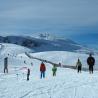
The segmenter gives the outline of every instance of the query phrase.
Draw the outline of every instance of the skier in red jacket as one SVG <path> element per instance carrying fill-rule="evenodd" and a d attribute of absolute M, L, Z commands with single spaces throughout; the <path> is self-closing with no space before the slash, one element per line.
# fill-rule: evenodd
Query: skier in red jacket
<path fill-rule="evenodd" d="M 40 75 L 41 78 L 45 78 L 45 74 L 46 68 L 44 63 L 42 62 L 40 66 L 41 77 Z"/>

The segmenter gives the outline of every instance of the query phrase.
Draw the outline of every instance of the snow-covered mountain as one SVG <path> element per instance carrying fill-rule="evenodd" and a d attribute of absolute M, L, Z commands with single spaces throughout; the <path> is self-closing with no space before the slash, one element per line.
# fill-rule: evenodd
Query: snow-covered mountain
<path fill-rule="evenodd" d="M 20 54 L 21 53 L 28 52 L 32 52 L 34 51 L 30 49 L 25 47 L 13 44 L 11 44 L 1 43 L 0 46 L 0 53 L 1 57 L 3 55 L 7 56 L 10 55 L 15 55 L 13 56 Z"/>
<path fill-rule="evenodd" d="M 13 36 L 1 37 L 0 35 L 0 43 L 8 43 L 15 44 L 27 47 L 34 50 L 36 52 L 52 51 L 72 51 L 70 52 L 74 51 L 79 52 L 79 50 L 86 50 L 82 52 L 88 53 L 92 50 L 79 44 L 69 39 L 57 39 L 59 38 L 55 39 L 57 38 L 51 40 L 47 40 L 38 38 L 35 38 L 27 36 Z"/>

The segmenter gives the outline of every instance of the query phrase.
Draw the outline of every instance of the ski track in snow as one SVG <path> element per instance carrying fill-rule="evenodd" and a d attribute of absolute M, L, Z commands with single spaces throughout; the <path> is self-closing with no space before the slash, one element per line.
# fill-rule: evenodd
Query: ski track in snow
<path fill-rule="evenodd" d="M 1 88 L 0 86 L 0 98 L 6 98 L 6 96 L 10 96 L 7 98 L 42 98 L 44 96 L 46 98 L 66 98 L 64 97 L 63 97 L 66 92 L 71 90 L 70 94 L 71 96 L 71 98 L 79 98 L 76 96 L 78 96 L 77 93 L 81 91 L 80 89 L 88 87 L 88 88 L 92 88 L 94 85 L 98 84 L 98 79 L 96 79 L 97 77 L 96 76 L 94 81 L 88 79 L 90 78 L 91 79 L 95 78 L 92 76 L 94 75 L 90 76 L 88 73 L 88 77 L 84 79 L 79 76 L 84 77 L 84 73 L 83 72 L 83 76 L 82 76 L 82 72 L 81 74 L 78 74 L 74 72 L 75 74 L 75 75 L 71 75 L 73 76 L 68 79 L 66 78 L 59 78 L 62 80 L 58 80 L 60 79 L 56 77 L 52 78 L 52 77 L 45 79 L 39 80 L 41 79 L 34 80 L 30 78 L 31 80 L 27 82 L 26 80 L 17 80 L 14 85 L 13 84 L 9 86 L 6 83 L 7 88 Z M 14 95 L 13 88 L 17 89 L 15 91 L 18 89 L 20 89 L 20 92 L 15 93 L 17 96 Z M 6 80 L 10 82 L 11 82 L 16 80 L 16 78 L 8 77 L 12 79 L 13 80 Z M 94 93 L 94 94 L 91 95 L 93 96 L 95 93 L 94 92 L 93 90 L 90 90 L 90 92 Z M 67 76 L 69 74 L 70 76 L 70 73 L 67 72 Z M 85 97 L 78 97 L 80 98 L 87 98 Z M 95 98 L 96 97 L 89 97 L 91 98 Z M 87 74 L 86 71 L 85 74 Z M 79 80 L 76 79 L 79 78 Z M 1 82 L 2 86 L 4 83 L 2 84 Z M 12 76 L 11 73 L 10 75 Z M 73 72 L 71 73 L 73 74 Z M 96 90 L 98 90 L 97 88 Z M 68 94 L 67 96 L 69 96 Z M 17 95 L 18 94 L 20 95 Z"/>

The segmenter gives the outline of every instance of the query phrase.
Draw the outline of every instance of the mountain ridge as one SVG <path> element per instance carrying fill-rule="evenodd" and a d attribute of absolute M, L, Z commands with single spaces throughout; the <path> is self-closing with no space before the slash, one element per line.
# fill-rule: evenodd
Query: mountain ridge
<path fill-rule="evenodd" d="M 51 51 L 70 51 L 74 52 L 72 51 L 76 52 L 80 50 L 85 50 L 86 53 L 88 53 L 92 50 L 79 44 L 69 39 L 61 39 L 57 38 L 57 40 L 55 37 L 54 41 L 52 38 L 52 40 L 46 39 L 48 40 L 40 38 L 36 38 L 28 36 L 8 36 L 4 37 L 0 36 L 0 43 L 7 43 L 14 44 L 27 47 L 28 48 L 35 50 L 36 52 Z"/>

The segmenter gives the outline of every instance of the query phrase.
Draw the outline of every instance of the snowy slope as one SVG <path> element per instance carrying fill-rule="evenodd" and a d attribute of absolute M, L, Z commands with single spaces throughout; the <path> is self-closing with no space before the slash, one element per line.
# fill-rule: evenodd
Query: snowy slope
<path fill-rule="evenodd" d="M 28 49 L 23 47 L 12 44 L 2 44 L 5 46 L 3 47 L 0 46 L 0 53 L 1 51 L 0 60 L 0 98 L 98 98 L 98 71 L 95 71 L 94 74 L 90 75 L 88 71 L 81 71 L 83 72 L 79 74 L 78 75 L 76 70 L 69 69 L 63 68 L 58 68 L 57 71 L 57 75 L 56 77 L 52 77 L 52 65 L 46 63 L 46 78 L 44 79 L 40 79 L 40 70 L 39 72 L 40 64 L 41 62 L 37 60 L 31 59 L 26 56 L 24 52 L 30 52 L 32 51 Z M 31 53 L 30 55 L 40 58 L 48 60 L 54 62 L 58 63 L 61 62 L 64 66 L 64 64 L 71 65 L 75 65 L 78 58 L 78 56 L 81 60 L 83 64 L 83 66 L 88 67 L 86 63 L 86 60 L 88 56 L 87 54 L 81 54 L 72 52 L 60 51 L 49 51 L 47 52 Z M 3 74 L 3 58 L 7 52 L 7 55 L 9 52 L 9 74 Z M 31 72 L 30 79 L 31 80 L 27 82 L 26 79 L 27 68 L 30 68 Z M 98 62 L 98 56 L 96 55 L 95 54 L 96 63 L 95 68 L 97 68 Z M 31 64 L 32 62 L 33 64 L 33 65 Z M 24 62 L 25 60 L 25 64 Z"/>
<path fill-rule="evenodd" d="M 31 61 L 33 62 L 33 66 L 29 65 L 29 63 L 31 60 L 32 59 L 27 58 L 24 54 L 20 54 L 19 56 L 18 54 L 18 58 L 22 56 L 22 59 L 26 59 L 28 62 L 25 66 L 29 67 L 31 70 L 30 82 L 29 80 L 27 83 L 26 79 L 26 75 L 25 71 L 21 71 L 19 65 L 17 69 L 19 70 L 17 70 L 4 75 L 2 72 L 0 75 L 0 98 L 97 98 L 98 96 L 98 74 L 97 70 L 93 75 L 91 75 L 87 72 L 82 72 L 81 74 L 77 74 L 77 71 L 75 70 L 60 68 L 59 67 L 57 71 L 57 75 L 56 77 L 52 77 L 52 73 L 51 68 L 53 67 L 49 64 L 46 64 L 47 71 L 46 72 L 46 78 L 44 79 L 40 79 L 40 73 L 39 69 L 40 61 L 34 60 Z M 69 53 L 70 54 L 72 53 L 62 52 L 47 52 L 49 53 L 45 52 L 46 53 L 42 52 L 44 53 L 37 53 L 31 54 L 38 57 L 46 57 L 46 59 L 51 60 L 52 60 L 50 56 L 52 55 L 54 58 L 55 63 L 57 59 L 55 58 L 60 57 L 60 54 L 64 55 L 63 56 L 63 58 L 61 55 L 61 59 L 64 59 L 65 54 L 67 53 L 67 57 Z M 70 60 L 71 64 L 73 62 L 72 59 Z M 18 73 L 18 78 L 17 76 Z M 48 57 L 49 55 L 49 59 Z M 14 63 L 16 63 L 15 61 Z M 57 53 L 59 54 L 56 54 Z"/>
<path fill-rule="evenodd" d="M 8 54 L 6 55 L 10 54 L 14 54 L 15 55 L 26 52 L 31 52 L 31 50 L 25 47 L 13 44 L 10 44 L 0 43 L 0 51 L 1 55 L 3 55 Z M 33 50 L 32 49 L 32 51 L 33 51 Z"/>
<path fill-rule="evenodd" d="M 4 66 L 3 61 L 6 56 L 9 58 L 9 63 L 10 67 L 12 65 L 18 65 L 19 67 L 19 64 L 24 64 L 22 62 L 25 60 L 19 60 L 21 59 L 17 58 L 17 55 L 25 52 L 31 52 L 34 50 L 31 50 L 25 47 L 13 44 L 7 44 L 1 43 L 0 46 L 0 71 L 3 70 L 3 64 Z"/>
<path fill-rule="evenodd" d="M 17 80 L 17 76 L 14 74 L 5 75 L 5 76 L 2 74 L 0 74 L 0 93 L 0 98 L 97 98 L 98 96 L 98 87 L 97 89 L 98 83 L 98 72 L 96 72 L 92 75 L 91 75 L 86 72 L 80 73 L 82 74 L 77 74 L 75 71 L 71 70 L 62 69 L 58 69 L 57 77 L 55 77 L 53 78 L 51 74 L 51 69 L 47 69 L 50 71 L 46 73 L 48 74 L 47 75 L 46 79 L 39 79 L 39 71 L 37 71 L 36 75 L 33 71 L 30 78 L 30 81 L 28 82 L 25 80 L 26 76 L 22 77 L 24 76 L 19 75 L 18 79 Z"/>

